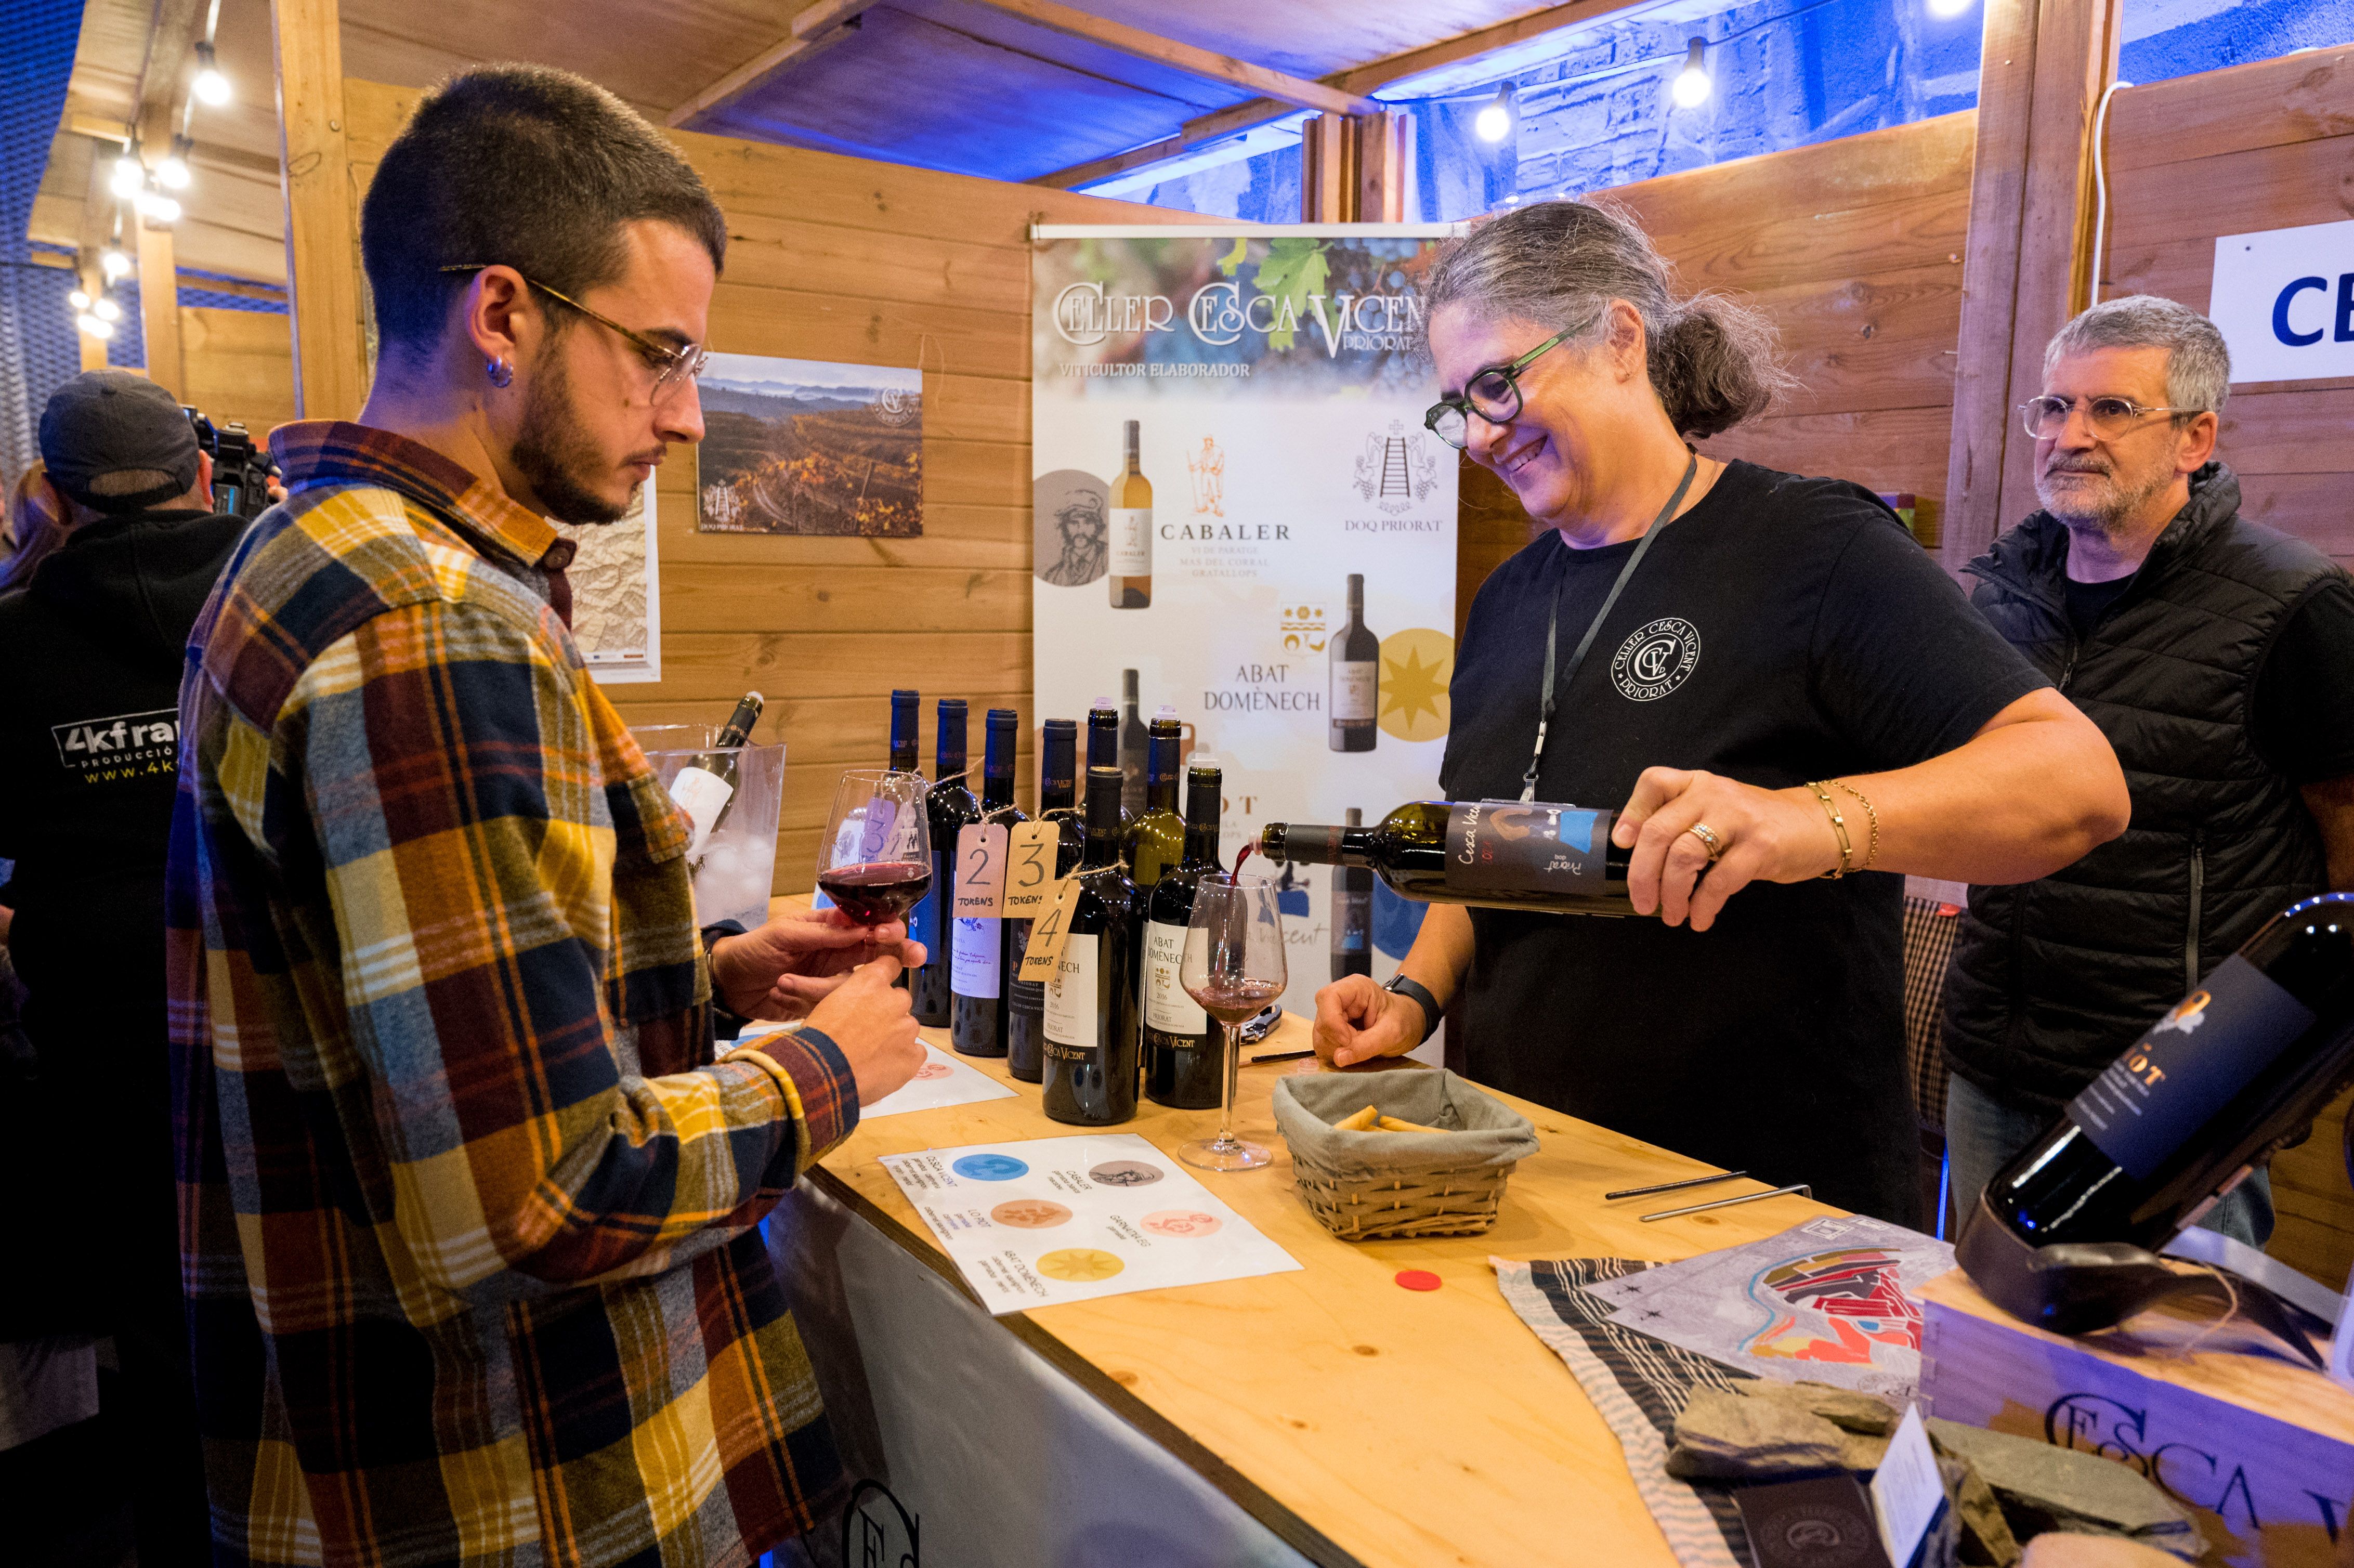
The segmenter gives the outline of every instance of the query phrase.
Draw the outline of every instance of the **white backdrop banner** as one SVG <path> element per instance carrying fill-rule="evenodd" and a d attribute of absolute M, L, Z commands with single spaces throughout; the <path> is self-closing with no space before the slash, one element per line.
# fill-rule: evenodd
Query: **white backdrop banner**
<path fill-rule="evenodd" d="M 1225 767 L 1225 854 L 1270 821 L 1339 823 L 1352 806 L 1373 822 L 1398 802 L 1434 796 L 1447 727 L 1455 618 L 1457 455 L 1423 428 L 1435 384 L 1422 342 L 1422 283 L 1446 228 L 1358 225 L 1279 228 L 1041 227 L 1034 231 L 1034 680 L 1039 716 L 1082 719 L 1094 698 L 1119 694 L 1123 670 L 1139 671 L 1143 716 L 1167 704 Z M 1283 902 L 1291 938 L 1288 1006 L 1307 1012 L 1352 924 L 1334 920 L 1333 873 L 1299 872 Z M 1421 912 L 1377 885 L 1369 932 L 1377 978 L 1394 973 Z M 1126 460 L 1132 426 L 1140 484 Z"/>
<path fill-rule="evenodd" d="M 2354 220 L 2320 224 L 2217 238 L 2209 313 L 2225 338 L 2232 358 L 2232 381 L 2243 383 L 2337 377 L 2354 375 Z"/>

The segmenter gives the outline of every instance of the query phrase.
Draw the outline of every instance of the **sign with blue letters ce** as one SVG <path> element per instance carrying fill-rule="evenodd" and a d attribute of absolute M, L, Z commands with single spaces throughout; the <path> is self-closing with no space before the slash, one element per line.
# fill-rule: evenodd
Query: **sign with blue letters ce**
<path fill-rule="evenodd" d="M 2233 383 L 2281 381 L 2354 376 L 2354 220 L 2328 223 L 2218 238 L 2209 314 L 2221 331 L 2231 353 Z"/>

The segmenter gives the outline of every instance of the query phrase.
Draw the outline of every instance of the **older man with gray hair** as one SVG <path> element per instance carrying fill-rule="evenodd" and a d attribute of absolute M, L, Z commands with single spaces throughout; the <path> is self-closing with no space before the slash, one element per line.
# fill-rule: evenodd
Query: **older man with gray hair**
<path fill-rule="evenodd" d="M 2053 876 L 2017 886 L 1972 888 L 1947 989 L 1948 1143 L 1955 1202 L 1967 1216 L 1990 1177 L 2115 1057 L 2285 904 L 2354 882 L 2354 585 L 2313 546 L 2240 516 L 2241 486 L 2215 453 L 2230 376 L 2229 351 L 2211 321 L 2170 300 L 2135 295 L 2097 304 L 2066 324 L 2047 347 L 2042 394 L 2022 408 L 2043 506 L 1968 566 L 1979 609 L 2105 732 L 2126 771 L 2133 803 L 2129 830 Z M 2269 1185 L 2260 1171 L 2209 1212 L 2204 1225 L 2260 1246 L 2274 1225 Z"/>

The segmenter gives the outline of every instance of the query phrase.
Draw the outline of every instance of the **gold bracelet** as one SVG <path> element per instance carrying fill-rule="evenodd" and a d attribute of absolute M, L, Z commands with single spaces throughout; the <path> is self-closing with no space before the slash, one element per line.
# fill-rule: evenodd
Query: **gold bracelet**
<path fill-rule="evenodd" d="M 1844 779 L 1836 779 L 1829 781 L 1862 803 L 1867 813 L 1870 824 L 1869 845 L 1866 857 L 1861 869 L 1870 869 L 1876 860 L 1880 833 L 1876 810 L 1869 800 Z"/>
<path fill-rule="evenodd" d="M 1842 879 L 1852 868 L 1851 842 L 1843 818 L 1823 781 L 1812 781 L 1807 786 L 1814 791 L 1826 812 L 1833 828 L 1840 853 L 1840 863 L 1838 867 L 1821 874 L 1821 879 Z"/>

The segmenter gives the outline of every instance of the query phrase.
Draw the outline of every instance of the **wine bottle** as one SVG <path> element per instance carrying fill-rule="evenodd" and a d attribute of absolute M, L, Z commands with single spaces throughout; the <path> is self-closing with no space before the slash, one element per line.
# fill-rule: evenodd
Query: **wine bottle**
<path fill-rule="evenodd" d="M 1121 726 L 1119 715 L 1109 699 L 1099 699 L 1088 712 L 1086 766 L 1090 772 L 1097 767 L 1121 768 Z M 1121 816 L 1123 833 L 1136 815 L 1125 800 L 1125 783 L 1124 779 Z"/>
<path fill-rule="evenodd" d="M 1330 676 L 1330 750 L 1343 752 L 1373 751 L 1378 741 L 1380 641 L 1365 626 L 1363 617 L 1363 576 L 1351 573 L 1347 577 L 1348 621 L 1329 640 Z"/>
<path fill-rule="evenodd" d="M 1122 713 L 1119 736 L 1118 763 L 1123 774 L 1122 807 L 1124 821 L 1130 823 L 1142 812 L 1144 782 L 1150 740 L 1149 730 L 1140 715 L 1139 673 L 1131 669 L 1123 671 Z"/>
<path fill-rule="evenodd" d="M 1371 927 L 1373 873 L 1367 867 L 1344 863 L 1332 867 L 1330 885 L 1331 906 L 1330 927 L 1331 977 L 1335 981 L 1353 974 L 1371 975 L 1372 967 Z M 1346 810 L 1346 829 L 1362 828 L 1362 810 L 1353 806 Z"/>
<path fill-rule="evenodd" d="M 1007 946 L 1010 922 L 998 917 L 957 917 L 951 940 L 951 1045 L 958 1053 L 977 1056 L 1004 1056 L 1008 1052 Z M 983 821 L 1003 825 L 1009 834 L 1014 825 L 1028 820 L 1014 804 L 1014 757 L 1019 714 L 1013 709 L 992 708 L 986 713 L 981 811 Z M 975 868 L 960 861 L 959 876 L 969 876 Z M 1002 882 L 1005 872 L 1001 864 L 995 872 Z"/>
<path fill-rule="evenodd" d="M 1184 857 L 1187 824 L 1178 812 L 1178 762 L 1182 732 L 1173 708 L 1163 707 L 1150 726 L 1145 793 L 1142 811 L 1124 832 L 1123 849 L 1131 877 L 1140 895 L 1148 895 L 1167 871 Z"/>
<path fill-rule="evenodd" d="M 1080 885 L 1055 978 L 1047 985 L 1044 1009 L 1045 1039 L 1042 1106 L 1050 1118 L 1076 1125 L 1110 1126 L 1130 1119 L 1137 1109 L 1140 1074 L 1135 893 L 1119 863 L 1119 770 L 1090 768 L 1087 780 L 1086 847 L 1077 874 Z"/>
<path fill-rule="evenodd" d="M 1128 419 L 1124 426 L 1124 461 L 1122 471 L 1110 487 L 1108 583 L 1110 606 L 1115 609 L 1139 609 L 1150 607 L 1151 593 L 1152 555 L 1152 486 L 1140 471 L 1139 421 Z"/>
<path fill-rule="evenodd" d="M 896 689 L 891 694 L 891 715 L 887 767 L 893 771 L 914 772 L 918 765 L 917 735 L 919 695 L 915 690 Z"/>
<path fill-rule="evenodd" d="M 2037 1320 L 2062 1319 L 2084 1305 L 2066 1300 L 2068 1271 L 2109 1261 L 2084 1248 L 2038 1255 L 2056 1244 L 2121 1243 L 2155 1253 L 2274 1150 L 2309 1128 L 2317 1113 L 2354 1081 L 2354 894 L 2330 893 L 2291 905 L 2262 927 L 2073 1099 L 2051 1128 L 1997 1172 L 1964 1227 L 1956 1259 L 1988 1297 L 2017 1315 Z"/>
<path fill-rule="evenodd" d="M 934 785 L 928 793 L 928 815 L 931 844 L 932 881 L 910 924 L 911 937 L 927 947 L 927 962 L 916 970 L 910 982 L 911 1010 L 921 1025 L 944 1028 L 950 1023 L 954 928 L 948 913 L 951 907 L 950 883 L 960 827 L 980 820 L 981 806 L 966 783 L 968 728 L 967 704 L 960 698 L 938 701 Z"/>
<path fill-rule="evenodd" d="M 1059 823 L 1060 838 L 1055 872 L 1058 879 L 1076 868 L 1084 848 L 1084 821 L 1074 809 L 1076 724 L 1067 719 L 1045 720 L 1040 752 L 1039 817 Z M 1008 1070 L 1014 1078 L 1034 1083 L 1042 1081 L 1044 1066 L 1044 983 L 1013 979 L 1027 950 L 1034 922 L 1026 919 L 1007 921 L 1008 1029 Z"/>
<path fill-rule="evenodd" d="M 692 831 L 687 854 L 690 864 L 699 860 L 733 800 L 738 780 L 737 752 L 746 745 L 765 705 L 761 693 L 753 690 L 741 698 L 713 743 L 713 748 L 679 770 L 670 785 L 670 797 L 688 819 Z"/>
<path fill-rule="evenodd" d="M 1509 801 L 1420 801 L 1400 806 L 1373 828 L 1273 823 L 1263 828 L 1257 850 L 1273 863 L 1368 867 L 1400 896 L 1415 900 L 1551 913 L 1625 916 L 1634 913 L 1625 881 L 1630 853 L 1609 842 L 1616 812 L 1565 805 Z"/>
<path fill-rule="evenodd" d="M 1148 897 L 1145 927 L 1141 1034 L 1146 1095 L 1156 1103 L 1182 1109 L 1214 1108 L 1222 1102 L 1224 1033 L 1180 984 L 1180 969 L 1196 889 L 1201 875 L 1220 870 L 1220 826 L 1224 776 L 1215 759 L 1197 756 L 1188 769 L 1182 861 L 1161 877 Z"/>

